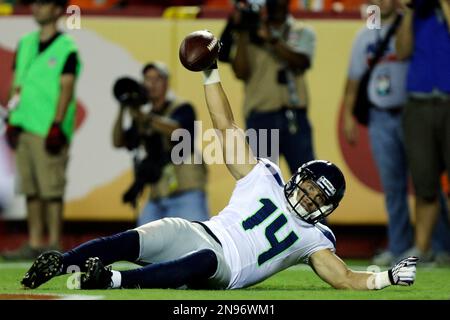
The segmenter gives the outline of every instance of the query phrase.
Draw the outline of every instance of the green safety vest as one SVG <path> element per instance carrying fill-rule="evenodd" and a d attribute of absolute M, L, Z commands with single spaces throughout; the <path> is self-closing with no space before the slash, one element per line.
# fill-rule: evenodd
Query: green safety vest
<path fill-rule="evenodd" d="M 14 83 L 14 88 L 20 88 L 20 101 L 16 108 L 11 112 L 10 119 L 11 125 L 19 126 L 28 132 L 44 137 L 46 136 L 55 118 L 61 89 L 60 84 L 61 74 L 69 54 L 73 52 L 77 52 L 77 48 L 72 38 L 65 34 L 59 35 L 43 52 L 39 53 L 39 32 L 33 32 L 24 36 L 19 43 L 19 50 L 16 59 L 16 65 Z M 73 135 L 75 125 L 76 105 L 75 94 L 67 109 L 65 116 L 61 125 L 62 130 L 70 141 Z M 81 64 L 78 60 L 75 77 L 78 77 L 81 68 Z"/>

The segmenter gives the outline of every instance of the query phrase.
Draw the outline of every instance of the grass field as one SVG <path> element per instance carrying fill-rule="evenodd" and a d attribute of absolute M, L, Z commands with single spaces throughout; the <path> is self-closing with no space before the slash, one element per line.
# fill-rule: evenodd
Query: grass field
<path fill-rule="evenodd" d="M 62 276 L 54 279 L 35 290 L 22 290 L 19 283 L 30 264 L 24 263 L 0 263 L 0 296 L 7 294 L 54 294 L 71 295 L 94 296 L 91 298 L 129 300 L 159 299 L 168 300 L 238 300 L 242 299 L 251 300 L 263 300 L 319 299 L 323 300 L 334 299 L 386 299 L 390 300 L 397 299 L 450 299 L 450 268 L 418 268 L 416 283 L 411 287 L 392 286 L 380 291 L 365 291 L 361 292 L 337 290 L 333 289 L 323 282 L 306 266 L 302 266 L 290 268 L 263 282 L 250 288 L 239 290 L 221 291 L 140 289 L 132 290 L 72 290 L 67 287 L 69 276 Z M 367 264 L 363 261 L 349 261 L 352 268 L 358 270 L 365 270 Z M 119 264 L 118 269 L 127 269 L 133 265 Z"/>

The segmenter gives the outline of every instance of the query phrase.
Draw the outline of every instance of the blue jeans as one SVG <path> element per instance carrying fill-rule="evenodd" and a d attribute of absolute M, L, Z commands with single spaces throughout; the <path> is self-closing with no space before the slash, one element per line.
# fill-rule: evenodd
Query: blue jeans
<path fill-rule="evenodd" d="M 209 211 L 205 192 L 198 190 L 191 191 L 186 191 L 176 195 L 155 200 L 150 200 L 143 209 L 137 223 L 138 226 L 167 217 L 178 217 L 193 221 L 204 221 L 209 219 Z"/>
<path fill-rule="evenodd" d="M 401 121 L 402 119 L 401 113 L 395 114 L 373 108 L 370 111 L 369 134 L 372 152 L 379 174 L 385 196 L 385 204 L 388 215 L 388 250 L 396 256 L 399 255 L 411 247 L 413 243 L 413 229 L 410 221 L 408 201 L 408 170 L 403 141 L 403 137 Z"/>
<path fill-rule="evenodd" d="M 312 131 L 310 123 L 307 117 L 306 109 L 294 109 L 295 121 L 298 129 L 296 133 L 289 132 L 289 121 L 286 115 L 286 109 L 273 112 L 252 112 L 246 120 L 246 125 L 248 129 L 253 129 L 257 130 L 264 129 L 279 129 L 279 155 L 284 155 L 290 169 L 291 173 L 296 172 L 301 165 L 315 158 L 313 149 L 312 136 Z M 267 149 L 270 153 L 270 147 L 272 142 L 270 138 L 270 132 L 267 136 L 268 145 Z M 251 145 L 253 151 L 255 155 L 265 157 L 256 150 L 255 146 Z M 270 159 L 277 163 L 279 159 L 270 154 Z M 258 137 L 258 146 L 259 144 L 259 134 Z"/>
<path fill-rule="evenodd" d="M 395 114 L 373 108 L 370 111 L 369 134 L 373 156 L 379 173 L 385 197 L 385 203 L 388 214 L 388 250 L 396 256 L 402 253 L 412 246 L 413 242 L 413 230 L 409 216 L 409 208 L 407 200 L 408 177 L 409 171 L 407 165 L 403 139 L 402 122 L 402 117 L 401 113 Z M 434 231 L 432 241 L 433 251 L 438 252 L 448 250 L 449 244 L 450 231 L 448 225 L 445 221 L 446 217 L 446 210 L 445 205 L 441 211 L 440 217 Z M 441 204 L 445 203 L 445 199 L 441 193 Z"/>

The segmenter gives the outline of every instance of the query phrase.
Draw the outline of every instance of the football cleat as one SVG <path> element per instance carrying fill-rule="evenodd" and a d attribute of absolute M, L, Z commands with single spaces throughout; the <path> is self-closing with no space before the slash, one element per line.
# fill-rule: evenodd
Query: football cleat
<path fill-rule="evenodd" d="M 106 268 L 98 257 L 92 257 L 87 260 L 85 266 L 87 270 L 85 274 L 81 275 L 80 289 L 106 289 L 111 288 L 112 280 L 112 274 L 110 265 Z"/>
<path fill-rule="evenodd" d="M 34 289 L 56 276 L 62 274 L 63 268 L 62 254 L 57 251 L 48 251 L 38 256 L 38 257 L 24 276 L 21 283 L 24 288 Z"/>

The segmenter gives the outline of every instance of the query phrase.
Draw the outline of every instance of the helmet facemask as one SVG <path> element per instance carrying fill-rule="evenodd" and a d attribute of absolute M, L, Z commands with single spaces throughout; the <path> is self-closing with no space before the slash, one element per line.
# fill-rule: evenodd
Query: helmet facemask
<path fill-rule="evenodd" d="M 334 205 L 329 203 L 328 198 L 320 186 L 316 184 L 310 172 L 306 169 L 299 169 L 285 186 L 284 191 L 288 204 L 288 208 L 292 214 L 294 214 L 308 223 L 315 224 L 330 214 L 335 209 Z M 320 201 L 324 204 L 319 204 L 315 199 L 310 196 L 308 191 L 303 186 L 305 181 L 309 181 L 318 190 L 320 190 L 321 195 L 325 201 Z"/>

